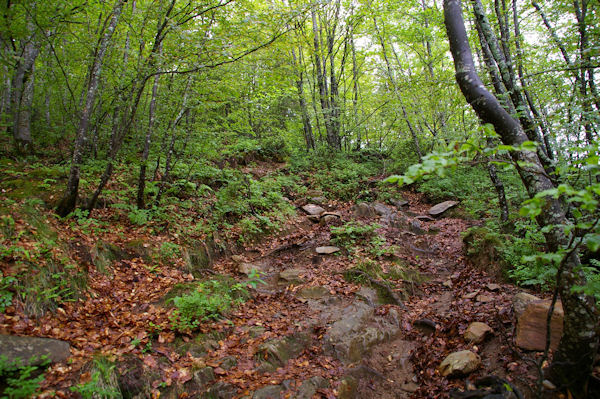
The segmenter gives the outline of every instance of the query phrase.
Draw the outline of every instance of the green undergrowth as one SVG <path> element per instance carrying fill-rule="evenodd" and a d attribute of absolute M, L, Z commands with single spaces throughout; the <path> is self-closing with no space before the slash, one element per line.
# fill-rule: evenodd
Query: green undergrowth
<path fill-rule="evenodd" d="M 175 331 L 184 332 L 193 331 L 204 321 L 215 320 L 225 316 L 231 309 L 244 303 L 250 296 L 248 288 L 255 287 L 257 283 L 263 282 L 254 274 L 250 281 L 245 283 L 236 282 L 228 277 L 221 277 L 201 282 L 178 285 L 163 301 L 174 308 L 171 318 L 172 327 Z"/>
<path fill-rule="evenodd" d="M 75 300 L 80 296 L 86 285 L 86 275 L 70 258 L 68 245 L 60 239 L 58 235 L 46 220 L 48 216 L 40 199 L 30 199 L 23 202 L 9 201 L 2 206 L 2 216 L 0 220 L 0 262 L 4 265 L 0 272 L 0 310 L 3 311 L 17 299 L 24 305 L 25 312 L 30 315 L 39 316 L 47 311 L 56 309 L 61 303 Z M 18 218 L 19 224 L 14 218 Z"/>
<path fill-rule="evenodd" d="M 487 171 L 483 166 L 458 166 L 444 176 L 432 176 L 427 180 L 418 183 L 418 190 L 426 195 L 427 199 L 432 203 L 440 202 L 448 200 L 457 200 L 461 202 L 461 207 L 469 217 L 477 219 L 496 218 L 500 214 L 498 198 Z M 507 201 L 511 210 L 516 212 L 524 200 L 528 197 L 518 176 L 514 169 L 505 171 L 498 171 L 498 175 L 504 184 Z"/>
<path fill-rule="evenodd" d="M 24 399 L 31 398 L 38 390 L 40 384 L 44 378 L 43 372 L 50 363 L 44 356 L 41 360 L 41 363 L 37 362 L 39 365 L 34 366 L 36 358 L 32 358 L 28 362 L 24 362 L 19 359 L 15 361 L 9 361 L 7 357 L 0 354 L 0 399 Z"/>

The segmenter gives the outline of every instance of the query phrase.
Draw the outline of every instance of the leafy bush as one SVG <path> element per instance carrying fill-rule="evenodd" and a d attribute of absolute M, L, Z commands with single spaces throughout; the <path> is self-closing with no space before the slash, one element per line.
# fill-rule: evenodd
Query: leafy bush
<path fill-rule="evenodd" d="M 234 306 L 242 304 L 248 293 L 244 285 L 237 283 L 225 282 L 217 280 L 209 280 L 198 284 L 194 288 L 194 289 L 184 295 L 175 297 L 170 300 L 176 308 L 171 317 L 171 321 L 174 329 L 180 331 L 186 331 L 193 330 L 199 326 L 200 322 L 212 319 L 217 319 L 223 315 Z"/>

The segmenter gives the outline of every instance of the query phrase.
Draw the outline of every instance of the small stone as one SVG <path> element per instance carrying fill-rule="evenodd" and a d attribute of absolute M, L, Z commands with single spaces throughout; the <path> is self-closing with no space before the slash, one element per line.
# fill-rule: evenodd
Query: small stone
<path fill-rule="evenodd" d="M 261 275 L 267 268 L 266 264 L 262 263 L 261 263 L 240 262 L 237 267 L 239 273 L 249 275 L 253 270 Z"/>
<path fill-rule="evenodd" d="M 328 203 L 327 199 L 321 196 L 315 196 L 317 197 L 313 197 L 309 198 L 310 202 L 311 202 L 318 205 L 324 205 Z"/>
<path fill-rule="evenodd" d="M 418 220 L 411 220 L 409 226 L 409 230 L 413 233 L 418 235 L 422 235 L 426 233 L 426 232 L 421 226 L 421 222 Z"/>
<path fill-rule="evenodd" d="M 340 251 L 340 248 L 333 246 L 320 246 L 322 247 L 317 247 L 315 250 L 317 254 L 324 255 L 332 254 Z"/>
<path fill-rule="evenodd" d="M 435 322 L 429 319 L 420 319 L 413 322 L 413 326 L 418 330 L 422 332 L 425 335 L 430 335 L 434 334 L 436 330 L 436 326 L 437 326 Z"/>
<path fill-rule="evenodd" d="M 487 295 L 481 294 L 476 297 L 476 301 L 483 303 L 486 303 L 494 301 L 494 297 Z"/>
<path fill-rule="evenodd" d="M 319 215 L 326 211 L 325 210 L 325 209 L 317 205 L 313 204 L 307 204 L 302 207 L 302 210 L 306 212 L 307 214 L 312 215 Z"/>
<path fill-rule="evenodd" d="M 329 294 L 329 290 L 325 287 L 321 286 L 313 286 L 311 287 L 307 287 L 300 290 L 298 294 L 301 298 L 310 299 L 319 299 Z"/>
<path fill-rule="evenodd" d="M 403 199 L 393 199 L 389 201 L 391 202 L 390 203 L 399 209 L 409 205 L 409 202 Z"/>
<path fill-rule="evenodd" d="M 438 216 L 442 214 L 448 210 L 458 205 L 458 201 L 445 201 L 430 208 L 428 212 L 430 216 Z"/>
<path fill-rule="evenodd" d="M 383 216 L 388 215 L 394 212 L 391 208 L 381 203 L 377 202 L 373 204 L 373 208 L 375 211 L 379 216 Z"/>
<path fill-rule="evenodd" d="M 473 343 L 478 344 L 484 341 L 487 335 L 493 332 L 493 329 L 488 325 L 484 323 L 478 322 L 474 322 L 469 325 L 464 335 L 465 340 L 469 341 Z"/>
<path fill-rule="evenodd" d="M 329 225 L 335 223 L 340 219 L 338 216 L 329 214 L 327 215 L 325 215 L 320 218 L 320 224 L 323 225 Z"/>
<path fill-rule="evenodd" d="M 446 287 L 451 289 L 453 288 L 453 284 L 451 280 L 446 280 L 448 281 L 445 281 L 442 285 Z"/>
<path fill-rule="evenodd" d="M 541 300 L 540 298 L 525 292 L 520 292 L 514 296 L 512 301 L 513 303 L 513 307 L 515 315 L 518 319 L 521 316 L 527 306 L 531 303 L 536 302 Z"/>
<path fill-rule="evenodd" d="M 548 380 L 544 380 L 542 384 L 545 389 L 550 390 L 555 390 L 556 388 L 556 387 L 552 382 Z"/>
<path fill-rule="evenodd" d="M 279 273 L 279 279 L 282 280 L 288 284 L 300 284 L 305 281 L 304 280 L 301 276 L 303 274 L 307 271 L 303 269 L 294 268 L 290 268 L 283 271 Z"/>
<path fill-rule="evenodd" d="M 370 205 L 366 203 L 358 203 L 354 208 L 354 212 L 356 216 L 360 217 L 369 218 L 374 217 L 376 216 L 376 212 L 374 208 Z"/>
<path fill-rule="evenodd" d="M 487 284 L 486 287 L 489 290 L 495 292 L 495 291 L 499 291 L 501 288 L 501 286 L 497 284 L 491 283 L 489 284 Z"/>
<path fill-rule="evenodd" d="M 468 299 L 472 299 L 476 297 L 479 293 L 479 290 L 478 290 L 476 291 L 475 291 L 468 293 L 464 295 L 463 294 L 463 298 Z"/>
<path fill-rule="evenodd" d="M 456 376 L 465 376 L 478 369 L 481 365 L 481 358 L 476 354 L 467 350 L 462 350 L 464 351 L 455 352 L 449 355 L 443 360 L 438 369 L 443 376 L 453 377 Z"/>

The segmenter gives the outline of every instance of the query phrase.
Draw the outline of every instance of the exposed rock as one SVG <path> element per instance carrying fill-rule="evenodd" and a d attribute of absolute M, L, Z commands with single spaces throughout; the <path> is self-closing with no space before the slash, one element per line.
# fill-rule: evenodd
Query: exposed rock
<path fill-rule="evenodd" d="M 306 195 L 310 197 L 319 197 L 323 196 L 323 192 L 321 190 L 317 190 L 311 189 L 309 190 L 307 190 Z"/>
<path fill-rule="evenodd" d="M 463 295 L 463 298 L 468 299 L 472 299 L 476 297 L 479 293 L 481 291 L 477 290 Z"/>
<path fill-rule="evenodd" d="M 458 201 L 447 201 L 440 203 L 430 208 L 428 212 L 430 216 L 438 216 L 442 214 L 448 210 L 458 205 Z"/>
<path fill-rule="evenodd" d="M 542 300 L 536 296 L 530 294 L 525 292 L 520 292 L 515 295 L 512 300 L 513 304 L 514 313 L 517 318 L 521 316 L 527 306 L 531 303 L 536 302 Z"/>
<path fill-rule="evenodd" d="M 286 337 L 268 340 L 259 347 L 255 356 L 261 361 L 269 367 L 265 367 L 261 368 L 261 371 L 266 371 L 273 370 L 286 364 L 288 360 L 297 357 L 306 348 L 311 345 L 311 337 L 308 333 L 298 332 L 294 334 Z"/>
<path fill-rule="evenodd" d="M 425 335 L 431 335 L 435 333 L 437 324 L 433 321 L 429 319 L 420 319 L 413 322 L 413 326 L 418 330 L 422 332 Z"/>
<path fill-rule="evenodd" d="M 309 287 L 306 287 L 299 291 L 298 295 L 302 298 L 309 299 L 320 299 L 328 295 L 329 294 L 329 290 L 325 287 L 321 286 L 313 286 Z"/>
<path fill-rule="evenodd" d="M 361 285 L 361 289 L 357 292 L 355 294 L 357 297 L 365 301 L 369 305 L 373 307 L 383 303 L 380 299 L 378 293 L 375 289 Z"/>
<path fill-rule="evenodd" d="M 447 356 L 442 362 L 438 368 L 442 376 L 454 377 L 455 376 L 464 376 L 469 374 L 477 369 L 481 366 L 481 358 L 476 354 L 467 350 L 462 350 L 464 351 L 455 352 Z"/>
<path fill-rule="evenodd" d="M 374 311 L 372 307 L 361 301 L 356 301 L 339 312 L 343 316 L 331 325 L 325 337 L 325 346 L 328 351 L 333 353 L 339 360 L 346 364 L 359 361 L 374 345 L 392 337 L 398 332 L 399 325 L 397 312 L 392 308 L 386 316 L 374 317 Z"/>
<path fill-rule="evenodd" d="M 340 221 L 340 216 L 337 214 L 326 214 L 321 216 L 320 220 L 320 224 L 323 225 L 327 225 L 334 224 Z"/>
<path fill-rule="evenodd" d="M 472 342 L 476 344 L 483 342 L 488 334 L 492 333 L 493 329 L 488 325 L 484 323 L 480 322 L 472 322 L 469 326 L 464 334 L 465 340 Z"/>
<path fill-rule="evenodd" d="M 268 265 L 264 262 L 242 262 L 238 263 L 237 268 L 239 273 L 249 275 L 252 271 L 253 270 L 259 273 L 260 274 L 264 273 L 268 269 Z"/>
<path fill-rule="evenodd" d="M 451 280 L 448 280 L 442 283 L 443 286 L 451 289 L 453 288 L 453 284 Z"/>
<path fill-rule="evenodd" d="M 238 389 L 234 385 L 220 381 L 214 384 L 205 394 L 200 397 L 203 399 L 232 399 L 238 396 Z"/>
<path fill-rule="evenodd" d="M 377 202 L 373 204 L 373 208 L 376 213 L 380 216 L 386 216 L 391 214 L 395 211 L 386 205 L 378 202 Z"/>
<path fill-rule="evenodd" d="M 371 218 L 376 216 L 377 214 L 375 210 L 372 206 L 367 203 L 358 203 L 354 208 L 354 212 L 356 216 L 364 218 Z"/>
<path fill-rule="evenodd" d="M 340 248 L 333 246 L 320 246 L 322 247 L 317 247 L 315 250 L 317 254 L 324 255 L 332 254 L 340 251 Z"/>
<path fill-rule="evenodd" d="M 494 301 L 494 297 L 487 295 L 481 294 L 476 297 L 476 301 L 483 303 L 486 303 Z"/>
<path fill-rule="evenodd" d="M 390 200 L 390 203 L 396 207 L 396 208 L 400 209 L 404 207 L 409 205 L 409 202 L 403 199 L 394 199 Z"/>
<path fill-rule="evenodd" d="M 491 291 L 496 292 L 494 291 L 499 291 L 501 288 L 502 287 L 498 284 L 490 283 L 486 285 L 486 288 Z"/>
<path fill-rule="evenodd" d="M 293 268 L 289 268 L 279 273 L 279 277 L 280 281 L 286 284 L 301 284 L 305 280 L 300 276 L 307 271 L 303 269 Z"/>
<path fill-rule="evenodd" d="M 65 361 L 70 355 L 70 346 L 68 342 L 48 338 L 28 337 L 5 335 L 0 335 L 0 353 L 7 358 L 8 363 L 12 363 L 18 360 L 23 365 L 38 366 L 45 362 L 40 358 L 45 355 L 49 361 L 53 363 Z"/>
<path fill-rule="evenodd" d="M 422 229 L 421 224 L 419 220 L 411 220 L 409 226 L 409 230 L 413 233 L 418 235 L 422 235 L 426 233 L 426 231 Z"/>
<path fill-rule="evenodd" d="M 279 385 L 269 385 L 258 390 L 253 393 L 252 399 L 280 399 L 280 393 L 284 391 L 283 387 Z"/>
<path fill-rule="evenodd" d="M 194 382 L 198 384 L 200 386 L 204 386 L 211 382 L 215 380 L 215 375 L 212 367 L 205 367 L 198 370 L 193 373 L 193 378 Z"/>
<path fill-rule="evenodd" d="M 516 345 L 525 350 L 530 350 L 541 351 L 545 349 L 546 342 L 547 318 L 550 307 L 551 301 L 547 300 L 545 301 L 539 301 L 530 303 L 518 319 L 516 337 L 515 339 Z M 550 347 L 556 350 L 563 330 L 563 323 L 564 313 L 561 303 L 557 302 L 554 309 L 551 320 L 551 332 Z"/>
<path fill-rule="evenodd" d="M 552 383 L 552 382 L 548 380 L 544 380 L 542 384 L 545 389 L 550 390 L 554 390 L 556 389 L 556 385 Z"/>
<path fill-rule="evenodd" d="M 325 210 L 325 209 L 320 206 L 313 204 L 307 204 L 302 207 L 302 210 L 306 212 L 309 215 L 319 215 L 326 211 Z"/>
<path fill-rule="evenodd" d="M 219 364 L 221 368 L 225 370 L 229 370 L 234 367 L 237 366 L 238 362 L 235 356 L 229 356 L 222 358 Z"/>
<path fill-rule="evenodd" d="M 298 399 L 312 399 L 318 389 L 324 389 L 329 387 L 329 382 L 320 376 L 315 376 L 305 381 L 300 385 L 297 395 L 293 398 Z"/>
<path fill-rule="evenodd" d="M 316 196 L 314 197 L 310 197 L 309 200 L 312 203 L 322 206 L 326 205 L 328 202 L 326 198 L 321 196 Z"/>

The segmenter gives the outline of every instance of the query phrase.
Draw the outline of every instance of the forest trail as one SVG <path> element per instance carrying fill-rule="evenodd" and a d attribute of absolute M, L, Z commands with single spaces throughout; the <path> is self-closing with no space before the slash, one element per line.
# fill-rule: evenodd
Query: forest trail
<path fill-rule="evenodd" d="M 258 284 L 250 299 L 220 320 L 200 324 L 199 333 L 177 337 L 167 329 L 170 309 L 165 306 L 164 294 L 195 278 L 176 263 L 170 268 L 153 269 L 141 254 L 114 258 L 112 276 L 95 271 L 89 277 L 90 295 L 83 301 L 67 304 L 36 322 L 16 315 L 3 316 L 0 327 L 10 333 L 51 337 L 71 342 L 70 363 L 51 366 L 44 382 L 46 392 L 57 390 L 57 397 L 71 397 L 68 387 L 90 379 L 89 360 L 98 351 L 117 361 L 116 375 L 121 391 L 130 393 L 130 397 L 205 398 L 309 398 L 313 397 L 374 398 L 446 397 L 452 388 L 464 389 L 463 380 L 442 378 L 436 369 L 447 354 L 466 349 L 478 354 L 484 363 L 473 376 L 496 375 L 516 381 L 530 372 L 511 354 L 509 341 L 513 322 L 511 298 L 517 291 L 512 285 L 496 283 L 495 279 L 471 267 L 464 258 L 461 233 L 475 223 L 453 216 L 457 212 L 449 211 L 435 219 L 427 215 L 432 204 L 426 204 L 420 195 L 407 192 L 404 201 L 395 201 L 396 205 L 337 203 L 317 198 L 319 205 L 299 207 L 298 216 L 289 221 L 281 233 L 248 246 L 239 254 L 220 257 L 205 273 L 209 275 L 229 275 L 242 282 L 256 271 L 265 284 Z M 494 332 L 481 344 L 468 343 L 462 336 L 471 322 L 485 322 Z M 379 225 L 368 232 L 351 231 L 345 223 L 356 220 L 363 226 Z M 82 258 L 92 256 L 77 242 Z M 332 236 L 332 227 L 338 227 L 338 238 Z M 321 216 L 309 215 L 316 210 Z"/>

